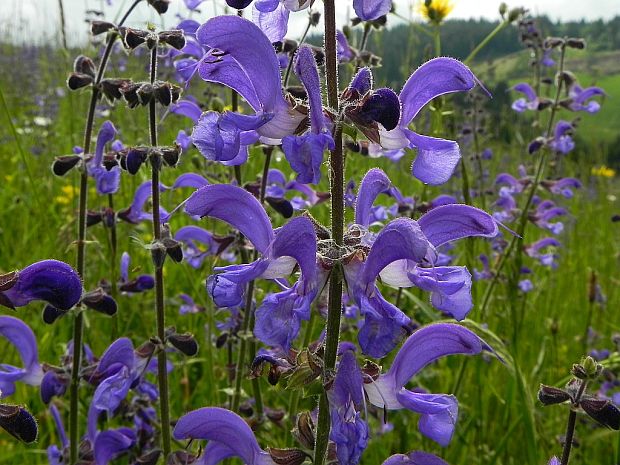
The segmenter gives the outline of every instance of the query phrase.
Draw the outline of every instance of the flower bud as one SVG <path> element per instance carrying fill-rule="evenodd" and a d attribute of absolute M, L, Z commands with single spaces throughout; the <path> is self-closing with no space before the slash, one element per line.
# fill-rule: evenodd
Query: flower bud
<path fill-rule="evenodd" d="M 300 465 L 305 462 L 307 458 L 311 458 L 303 451 L 299 449 L 286 449 L 268 448 L 268 451 L 273 461 L 278 465 Z"/>
<path fill-rule="evenodd" d="M 581 38 L 570 38 L 566 40 L 566 45 L 571 48 L 578 49 L 583 49 L 586 47 L 586 43 L 585 39 Z"/>
<path fill-rule="evenodd" d="M 135 465 L 156 465 L 162 453 L 162 449 L 154 449 L 142 455 L 135 460 Z"/>
<path fill-rule="evenodd" d="M 175 333 L 168 336 L 168 342 L 174 347 L 185 355 L 188 356 L 195 356 L 198 352 L 198 344 L 194 337 L 191 333 L 187 333 L 179 334 Z"/>
<path fill-rule="evenodd" d="M 508 5 L 504 2 L 502 2 L 499 7 L 499 13 L 502 18 L 504 18 L 505 15 L 508 10 Z"/>
<path fill-rule="evenodd" d="M 116 25 L 107 21 L 93 20 L 91 23 L 91 35 L 96 36 L 109 31 L 109 30 L 116 29 Z"/>
<path fill-rule="evenodd" d="M 300 444 L 307 449 L 314 450 L 315 442 L 314 424 L 310 412 L 303 412 L 297 416 L 296 423 L 292 433 Z"/>
<path fill-rule="evenodd" d="M 117 305 L 115 300 L 111 296 L 107 295 L 103 289 L 99 287 L 83 295 L 81 303 L 87 307 L 98 312 L 111 316 L 117 313 Z"/>
<path fill-rule="evenodd" d="M 548 37 L 544 40 L 543 44 L 543 48 L 547 49 L 551 49 L 556 48 L 564 44 L 564 40 L 563 38 L 555 37 Z"/>
<path fill-rule="evenodd" d="M 181 50 L 185 46 L 186 42 L 183 30 L 175 29 L 176 30 L 163 31 L 159 33 L 158 37 L 160 43 L 165 43 L 178 50 Z"/>
<path fill-rule="evenodd" d="M 593 419 L 603 425 L 615 430 L 620 430 L 620 410 L 611 402 L 609 400 L 596 398 L 588 396 L 579 401 L 581 408 Z"/>
<path fill-rule="evenodd" d="M 87 86 L 93 83 L 93 78 L 87 74 L 75 73 L 71 73 L 67 79 L 66 84 L 69 89 L 74 91 Z"/>
<path fill-rule="evenodd" d="M 523 15 L 524 12 L 522 8 L 516 8 L 510 9 L 508 16 L 508 21 L 512 23 L 512 22 L 516 21 L 519 17 Z"/>
<path fill-rule="evenodd" d="M 558 388 L 541 384 L 538 393 L 538 398 L 541 403 L 546 406 L 565 402 L 571 400 L 571 396 L 565 390 Z"/>
<path fill-rule="evenodd" d="M 167 12 L 169 6 L 170 0 L 147 0 L 147 3 L 155 9 L 159 14 L 163 14 Z"/>
<path fill-rule="evenodd" d="M 25 443 L 31 443 L 36 440 L 38 433 L 38 426 L 36 421 L 32 415 L 24 408 L 16 405 L 0 404 L 0 426 L 17 439 Z"/>

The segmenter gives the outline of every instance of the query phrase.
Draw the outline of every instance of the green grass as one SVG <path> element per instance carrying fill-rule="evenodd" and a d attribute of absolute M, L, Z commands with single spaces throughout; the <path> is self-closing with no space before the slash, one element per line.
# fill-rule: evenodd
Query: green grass
<path fill-rule="evenodd" d="M 417 433 L 417 417 L 407 411 L 389 413 L 394 429 L 371 441 L 362 463 L 376 465 L 392 453 L 421 449 L 441 455 L 452 465 L 537 465 L 562 452 L 556 437 L 563 434 L 568 410 L 559 406 L 544 408 L 535 400 L 539 382 L 558 386 L 567 381 L 570 368 L 583 354 L 581 339 L 588 319 L 588 282 L 591 271 L 596 271 L 608 305 L 594 308 L 593 325 L 602 337 L 596 347 L 613 347 L 609 337 L 620 330 L 620 233 L 611 216 L 620 213 L 620 187 L 617 181 L 590 177 L 590 167 L 604 162 L 605 154 L 595 141 L 611 139 L 620 119 L 620 100 L 609 97 L 599 115 L 583 117 L 578 133 L 589 146 L 580 148 L 581 158 L 567 160 L 563 165 L 563 174 L 579 176 L 585 186 L 571 201 L 562 201 L 572 212 L 561 238 L 559 269 L 549 270 L 526 261 L 534 270 L 535 291 L 525 299 L 511 300 L 504 284 L 499 285 L 486 321 L 481 321 L 478 309 L 487 282 L 474 283 L 476 303 L 469 322 L 504 358 L 504 364 L 493 357 L 450 357 L 425 369 L 414 383 L 436 392 L 458 392 L 460 412 L 456 435 L 451 445 L 443 450 Z M 0 206 L 0 271 L 16 270 L 34 261 L 51 257 L 74 263 L 77 197 L 68 193 L 78 186 L 77 172 L 59 179 L 51 175 L 50 165 L 55 155 L 70 153 L 72 145 L 80 145 L 87 96 L 77 93 L 61 100 L 49 127 L 37 127 L 32 121 L 38 110 L 22 81 L 6 67 L 0 72 L 8 112 L 0 108 Z M 209 259 L 200 271 L 181 264 L 166 263 L 165 273 L 168 322 L 181 330 L 195 333 L 201 346 L 198 357 L 181 364 L 178 356 L 171 377 L 172 413 L 175 418 L 192 408 L 222 404 L 226 397 L 226 351 L 215 349 L 213 321 L 226 317 L 214 309 L 204 289 L 204 279 L 219 262 Z M 117 335 L 129 335 L 137 346 L 155 333 L 152 292 L 135 297 L 121 296 L 116 321 L 88 312 L 85 340 L 99 355 Z M 58 441 L 53 425 L 38 397 L 38 389 L 20 384 L 16 395 L 9 401 L 28 404 L 40 421 L 40 441 L 33 446 L 21 446 L 4 434 L 0 434 L 0 463 L 45 463 L 45 447 Z M 348 155 L 346 177 L 358 180 L 371 166 L 381 166 L 404 194 L 430 199 L 442 192 L 458 194 L 460 186 L 458 178 L 441 188 L 425 188 L 410 176 L 411 153 L 398 163 Z M 576 432 L 581 446 L 575 450 L 571 464 L 617 465 L 619 433 L 592 427 L 591 422 L 579 422 Z M 33 304 L 14 313 L 28 323 L 38 337 L 40 359 L 56 365 L 71 334 L 71 318 L 64 318 L 52 326 L 45 326 L 40 318 L 41 306 Z M 86 289 L 93 288 L 100 279 L 110 278 L 109 234 L 99 225 L 88 230 Z M 150 241 L 149 223 L 135 227 L 119 222 L 119 251 L 130 251 L 136 273 L 150 271 L 149 255 L 142 245 Z M 45 53 L 38 57 L 37 92 L 53 93 L 62 84 L 71 60 Z M 120 130 L 125 144 L 141 144 L 147 141 L 146 110 L 128 111 L 119 106 L 109 116 Z M 490 172 L 514 171 L 520 162 L 531 166 L 536 159 L 524 155 L 522 145 L 504 146 L 491 141 L 495 155 L 490 164 Z M 229 177 L 223 168 L 205 164 L 195 150 L 186 155 L 177 170 L 165 170 L 163 182 L 169 184 L 181 172 L 192 171 Z M 402 309 L 423 324 L 440 315 L 426 305 L 426 294 L 412 289 L 402 300 Z M 285 446 L 288 426 L 280 427 L 267 422 L 257 434 L 262 445 Z M 115 205 L 128 206 L 135 188 L 146 179 L 146 171 L 133 178 L 124 174 Z M 186 292 L 208 309 L 206 314 L 178 316 L 178 293 Z M 594 77 L 581 73 L 582 84 L 600 84 L 611 95 L 620 95 L 620 75 Z M 289 394 L 260 380 L 269 406 L 286 408 Z M 161 141 L 172 141 L 178 129 L 189 126 L 187 120 L 172 116 L 162 124 Z M 245 181 L 253 180 L 261 168 L 261 154 L 254 152 L 249 164 L 243 167 Z M 188 192 L 164 193 L 162 197 L 168 210 L 184 199 Z M 529 134 L 532 130 L 511 113 L 515 133 Z M 14 351 L 1 339 L 5 364 L 17 361 Z M 330 218 L 325 205 L 310 212 L 326 225 Z M 456 247 L 457 265 L 467 262 L 466 245 Z M 283 155 L 278 153 L 272 166 L 290 173 Z M 542 236 L 541 232 L 530 226 L 525 235 L 526 244 Z M 108 200 L 90 195 L 89 209 L 105 206 Z M 473 244 L 475 253 L 489 252 L 489 244 L 478 239 Z M 174 230 L 190 222 L 179 214 L 171 222 Z M 203 220 L 201 226 L 225 232 L 221 224 Z M 302 398 L 301 408 L 314 408 L 314 398 Z M 371 427 L 376 431 L 380 420 L 371 414 Z M 611 367 L 618 373 L 620 362 L 617 356 Z M 395 298 L 396 290 L 384 291 L 385 296 Z M 342 338 L 353 341 L 354 334 L 348 331 Z M 85 418 L 87 405 L 84 399 L 81 412 Z M 66 398 L 60 402 L 64 412 L 68 403 Z M 319 189 L 329 189 L 325 178 Z M 17 132 L 10 130 L 9 117 Z M 44 108 L 49 111 L 54 98 Z M 14 54 L 14 67 L 20 62 Z M 282 221 L 272 214 L 277 225 Z"/>

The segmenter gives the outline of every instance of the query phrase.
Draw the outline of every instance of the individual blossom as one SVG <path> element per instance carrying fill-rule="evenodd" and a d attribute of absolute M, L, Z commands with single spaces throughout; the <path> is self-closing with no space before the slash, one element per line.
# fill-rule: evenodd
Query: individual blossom
<path fill-rule="evenodd" d="M 196 64 L 194 68 L 203 80 L 224 85 L 238 92 L 256 113 L 247 115 L 230 112 L 220 114 L 212 111 L 203 113 L 192 133 L 192 140 L 203 156 L 210 160 L 233 162 L 243 162 L 247 157 L 247 146 L 255 142 L 261 137 L 263 142 L 277 145 L 282 138 L 293 134 L 305 117 L 304 112 L 299 112 L 292 103 L 284 97 L 282 90 L 279 62 L 275 51 L 270 41 L 256 25 L 249 21 L 236 16 L 218 16 L 208 21 L 197 29 L 196 36 L 198 42 L 208 50 Z"/>
<path fill-rule="evenodd" d="M 557 266 L 556 260 L 558 256 L 553 250 L 561 245 L 557 239 L 550 237 L 546 237 L 524 247 L 525 252 L 529 257 L 537 259 L 542 265 L 556 268 Z M 542 250 L 546 250 L 548 248 L 552 248 L 548 251 L 543 253 Z"/>
<path fill-rule="evenodd" d="M 605 165 L 603 165 L 596 167 L 592 167 L 591 172 L 592 175 L 600 177 L 611 178 L 615 177 L 616 171 L 612 168 L 610 168 Z"/>
<path fill-rule="evenodd" d="M 0 365 L 0 391 L 3 397 L 12 395 L 15 391 L 15 382 L 22 382 L 29 385 L 36 386 L 40 385 L 43 377 L 43 371 L 38 359 L 38 350 L 35 336 L 29 326 L 17 318 L 9 316 L 0 316 L 0 335 L 7 340 L 10 344 L 14 346 L 22 362 L 23 367 L 18 367 L 7 364 Z"/>
<path fill-rule="evenodd" d="M 337 55 L 339 63 L 344 63 L 352 61 L 355 57 L 355 52 L 350 46 L 346 36 L 341 30 L 337 30 L 336 33 L 337 44 L 336 42 L 337 50 Z"/>
<path fill-rule="evenodd" d="M 199 189 L 186 201 L 185 210 L 190 215 L 217 218 L 230 224 L 247 238 L 262 256 L 253 263 L 216 268 L 217 274 L 210 276 L 207 281 L 207 289 L 217 307 L 240 307 L 243 303 L 246 284 L 255 279 L 287 279 L 298 263 L 301 273 L 300 278 L 290 288 L 279 281 L 284 291 L 266 295 L 256 312 L 255 335 L 266 344 L 279 346 L 287 350 L 299 332 L 301 320 L 308 320 L 310 316 L 310 305 L 318 291 L 318 274 L 316 264 L 317 249 L 315 232 L 311 220 L 306 217 L 296 217 L 274 232 L 269 218 L 263 207 L 255 197 L 242 188 L 229 185 L 210 185 Z"/>
<path fill-rule="evenodd" d="M 191 266 L 197 269 L 201 267 L 203 262 L 206 257 L 221 254 L 233 242 L 233 238 L 229 236 L 219 237 L 214 235 L 205 229 L 192 225 L 181 227 L 175 234 L 174 239 L 179 242 L 183 243 L 183 259 Z"/>
<path fill-rule="evenodd" d="M 561 195 L 564 197 L 569 199 L 573 197 L 574 195 L 573 189 L 578 189 L 582 187 L 582 183 L 578 179 L 574 178 L 563 178 L 553 181 L 542 181 L 541 185 L 547 189 L 552 193 L 557 195 Z"/>
<path fill-rule="evenodd" d="M 445 447 L 451 442 L 458 415 L 458 403 L 454 396 L 443 394 L 436 394 L 409 390 L 404 387 L 410 379 L 427 365 L 445 356 L 454 354 L 475 355 L 489 348 L 476 334 L 461 326 L 449 323 L 430 324 L 415 331 L 406 341 L 396 355 L 389 370 L 373 381 L 364 385 L 369 402 L 376 406 L 387 410 L 408 409 L 421 415 L 418 426 L 421 433 Z"/>
<path fill-rule="evenodd" d="M 559 216 L 563 216 L 567 214 L 567 210 L 561 207 L 557 207 L 555 203 L 551 200 L 544 200 L 539 203 L 534 211 L 530 213 L 529 218 L 535 225 L 542 229 L 546 229 L 557 235 L 563 231 L 564 227 L 563 223 L 559 221 L 551 221 Z"/>
<path fill-rule="evenodd" d="M 376 140 L 384 149 L 391 150 L 406 148 L 417 148 L 417 156 L 412 166 L 412 174 L 425 183 L 433 185 L 443 184 L 450 178 L 461 157 L 458 144 L 453 141 L 421 135 L 409 129 L 409 125 L 425 105 L 435 98 L 446 94 L 471 90 L 478 81 L 469 68 L 459 61 L 451 58 L 440 57 L 430 60 L 419 67 L 409 78 L 401 91 L 395 104 L 384 94 L 385 99 L 375 99 L 376 103 L 367 100 L 359 111 L 372 117 L 384 127 L 378 127 L 378 136 Z M 391 115 L 393 110 L 400 114 L 394 127 L 385 126 L 386 121 L 392 124 Z M 355 78 L 350 87 L 356 85 Z M 383 119 L 377 119 L 376 115 L 380 115 Z M 370 89 L 361 89 L 368 93 Z M 364 134 L 369 135 L 368 130 Z"/>
<path fill-rule="evenodd" d="M 118 190 L 120 181 L 121 169 L 119 165 L 115 161 L 108 166 L 104 162 L 104 153 L 105 145 L 113 140 L 116 135 L 116 129 L 110 121 L 105 121 L 102 125 L 98 133 L 94 157 L 88 164 L 88 173 L 95 179 L 97 192 L 100 194 L 115 194 Z"/>
<path fill-rule="evenodd" d="M 540 102 L 539 99 L 534 90 L 529 84 L 525 83 L 519 83 L 511 89 L 521 93 L 525 96 L 520 98 L 513 102 L 511 108 L 516 111 L 520 113 L 529 110 L 538 110 Z"/>
<path fill-rule="evenodd" d="M 321 174 L 320 170 L 323 159 L 323 154 L 327 149 L 334 150 L 334 141 L 330 132 L 326 125 L 322 107 L 320 81 L 314 55 L 311 49 L 306 46 L 301 46 L 295 56 L 294 71 L 306 89 L 309 107 L 310 131 L 300 136 L 289 135 L 282 139 L 282 148 L 291 167 L 297 174 L 297 181 L 306 184 L 310 183 L 315 184 L 320 181 Z"/>
<path fill-rule="evenodd" d="M 373 169 L 365 176 L 358 193 L 355 209 L 355 224 L 349 229 L 349 233 L 358 236 L 359 246 L 346 260 L 345 275 L 349 294 L 359 307 L 364 319 L 358 335 L 358 340 L 364 353 L 379 358 L 390 352 L 407 333 L 410 321 L 402 311 L 383 298 L 375 282 L 380 277 L 383 283 L 397 287 L 408 287 L 415 286 L 431 293 L 431 302 L 435 308 L 450 315 L 459 320 L 464 319 L 473 306 L 471 296 L 471 276 L 465 266 L 437 266 L 438 255 L 436 249 L 452 241 L 471 236 L 494 237 L 498 231 L 496 223 L 490 215 L 478 209 L 466 205 L 452 204 L 433 208 L 417 221 L 407 218 L 399 218 L 389 222 L 376 236 L 366 231 L 369 225 L 371 208 L 377 195 L 390 187 L 390 180 L 380 169 Z"/>
<path fill-rule="evenodd" d="M 572 151 L 575 146 L 575 144 L 570 134 L 571 134 L 573 128 L 572 124 L 563 120 L 559 120 L 555 127 L 554 134 L 553 138 L 549 144 L 552 150 L 565 155 Z"/>
<path fill-rule="evenodd" d="M 569 108 L 573 111 L 585 111 L 588 113 L 597 113 L 600 109 L 600 104 L 592 98 L 598 96 L 604 96 L 605 94 L 604 90 L 598 87 L 589 87 L 584 89 L 576 83 L 570 87 L 569 92 L 570 101 Z"/>
<path fill-rule="evenodd" d="M 136 277 L 130 280 L 129 277 L 129 269 L 131 262 L 131 256 L 126 252 L 122 252 L 120 270 L 119 291 L 126 293 L 138 293 L 153 289 L 154 285 L 154 280 L 153 276 L 144 274 Z"/>
<path fill-rule="evenodd" d="M 420 0 L 418 6 L 419 13 L 431 24 L 440 25 L 447 16 L 451 13 L 454 8 L 454 5 L 451 0 Z"/>
<path fill-rule="evenodd" d="M 40 300 L 45 302 L 59 310 L 67 311 L 77 304 L 82 296 L 82 283 L 76 271 L 66 263 L 55 260 L 44 260 L 32 264 L 21 270 L 8 273 L 0 276 L 0 305 L 13 309 L 24 306 L 33 301 Z"/>
<path fill-rule="evenodd" d="M 177 440 L 209 440 L 202 453 L 202 463 L 206 464 L 215 465 L 228 458 L 238 457 L 247 465 L 276 465 L 269 453 L 261 449 L 251 429 L 245 421 L 234 412 L 216 407 L 205 407 L 188 413 L 179 418 L 173 430 L 173 437 Z"/>

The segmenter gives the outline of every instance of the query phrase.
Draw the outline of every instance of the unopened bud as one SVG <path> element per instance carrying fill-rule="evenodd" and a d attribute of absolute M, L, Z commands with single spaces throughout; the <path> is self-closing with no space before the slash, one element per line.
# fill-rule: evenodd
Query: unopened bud
<path fill-rule="evenodd" d="M 586 47 L 586 43 L 585 39 L 581 38 L 570 38 L 566 40 L 566 45 L 571 48 L 578 49 L 583 49 Z"/>

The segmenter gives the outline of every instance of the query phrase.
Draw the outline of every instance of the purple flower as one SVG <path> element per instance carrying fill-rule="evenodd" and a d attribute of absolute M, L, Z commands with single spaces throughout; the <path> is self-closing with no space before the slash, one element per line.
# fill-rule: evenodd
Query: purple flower
<path fill-rule="evenodd" d="M 392 5 L 392 0 L 353 0 L 353 7 L 357 16 L 364 21 L 374 20 L 389 13 Z"/>
<path fill-rule="evenodd" d="M 298 334 L 301 320 L 310 319 L 310 305 L 317 293 L 318 283 L 316 260 L 317 249 L 315 232 L 311 221 L 305 217 L 297 217 L 274 232 L 269 217 L 257 199 L 244 189 L 229 185 L 209 185 L 198 190 L 187 200 L 185 209 L 188 214 L 202 217 L 209 216 L 226 222 L 243 234 L 262 256 L 254 263 L 215 268 L 220 273 L 207 278 L 207 290 L 218 307 L 237 307 L 243 304 L 245 287 L 249 281 L 259 278 L 275 279 L 288 277 L 298 263 L 302 276 L 294 285 L 278 293 L 267 295 L 256 312 L 255 335 L 266 344 L 280 346 L 287 350 Z"/>
<path fill-rule="evenodd" d="M 260 135 L 263 142 L 277 144 L 283 137 L 293 134 L 305 115 L 297 110 L 285 99 L 282 91 L 279 62 L 271 42 L 258 27 L 248 20 L 235 16 L 218 16 L 208 21 L 197 29 L 196 36 L 198 41 L 207 51 L 196 65 L 196 70 L 203 80 L 224 85 L 237 91 L 246 101 L 254 111 L 255 115 L 245 115 L 229 112 L 219 115 L 214 112 L 207 112 L 202 115 L 192 135 L 193 142 L 207 159 L 222 161 L 240 160 L 247 156 L 247 145 L 255 142 Z"/>
<path fill-rule="evenodd" d="M 448 465 L 445 461 L 435 455 L 419 451 L 413 451 L 406 455 L 402 454 L 397 454 L 393 455 L 384 461 L 382 465 Z"/>
<path fill-rule="evenodd" d="M 173 431 L 173 437 L 177 440 L 191 439 L 195 440 L 200 439 L 209 441 L 203 452 L 203 459 L 202 463 L 212 465 L 216 464 L 227 458 L 240 457 L 246 465 L 275 465 L 269 454 L 260 448 L 252 430 L 244 420 L 236 414 L 228 410 L 215 407 L 205 407 L 188 413 L 181 417 L 177 422 Z"/>
<path fill-rule="evenodd" d="M 179 313 L 182 315 L 199 313 L 205 310 L 204 308 L 196 304 L 192 297 L 184 293 L 182 293 L 178 296 L 183 302 L 179 309 Z"/>
<path fill-rule="evenodd" d="M 549 144 L 552 150 L 563 154 L 567 154 L 575 148 L 575 144 L 570 134 L 573 128 L 572 124 L 563 120 L 559 120 L 555 127 L 553 140 Z"/>
<path fill-rule="evenodd" d="M 399 96 L 401 106 L 400 119 L 396 128 L 391 130 L 380 130 L 380 145 L 386 149 L 417 148 L 418 154 L 412 166 L 412 174 L 425 183 L 433 185 L 443 184 L 449 179 L 460 159 L 460 151 L 457 142 L 421 135 L 411 130 L 407 127 L 424 106 L 436 97 L 455 92 L 470 91 L 478 81 L 469 68 L 459 61 L 451 58 L 434 58 L 420 66 L 410 77 L 405 84 Z"/>
<path fill-rule="evenodd" d="M 154 285 L 154 278 L 150 275 L 141 275 L 131 280 L 129 278 L 129 268 L 131 261 L 131 257 L 127 252 L 123 252 L 121 259 L 119 289 L 121 292 L 128 293 L 138 293 L 153 289 Z"/>
<path fill-rule="evenodd" d="M 119 212 L 118 215 L 123 220 L 133 224 L 137 224 L 143 221 L 152 221 L 153 217 L 152 213 L 148 213 L 144 211 L 148 200 L 152 194 L 152 186 L 151 181 L 145 181 L 136 189 L 132 203 L 129 207 Z M 167 217 L 168 213 L 164 208 L 160 206 L 160 216 L 162 219 Z M 169 188 L 160 183 L 159 188 L 160 192 L 165 192 Z"/>
<path fill-rule="evenodd" d="M 336 451 L 339 465 L 357 465 L 367 445 L 368 437 L 368 426 L 359 413 L 364 404 L 363 383 L 361 371 L 357 363 L 353 350 L 344 350 L 340 360 L 334 381 L 328 392 L 328 399 L 330 404 L 331 424 L 330 438 L 336 445 Z"/>
<path fill-rule="evenodd" d="M 532 291 L 534 288 L 534 286 L 530 279 L 519 280 L 518 285 L 519 289 L 524 293 L 528 293 Z"/>
<path fill-rule="evenodd" d="M 297 181 L 306 184 L 311 183 L 315 184 L 319 182 L 321 176 L 320 169 L 323 159 L 323 154 L 326 149 L 334 150 L 334 141 L 326 125 L 322 107 L 320 82 L 314 54 L 308 46 L 301 46 L 295 56 L 294 71 L 306 89 L 310 111 L 309 115 L 311 126 L 311 131 L 301 136 L 287 136 L 282 139 L 282 148 L 292 168 L 297 174 Z"/>
<path fill-rule="evenodd" d="M 30 265 L 23 269 L 3 276 L 3 280 L 0 286 L 0 304 L 12 309 L 24 306 L 35 300 L 41 300 L 60 310 L 67 311 L 78 303 L 82 295 L 82 284 L 78 275 L 72 267 L 63 262 L 55 260 L 43 260 Z"/>
<path fill-rule="evenodd" d="M 572 100 L 569 108 L 573 111 L 585 111 L 589 113 L 597 113 L 600 109 L 600 104 L 596 101 L 591 99 L 596 96 L 605 95 L 605 92 L 600 87 L 589 87 L 584 89 L 576 83 L 571 86 L 569 90 L 569 96 Z"/>
<path fill-rule="evenodd" d="M 12 395 L 15 391 L 15 383 L 20 381 L 30 385 L 36 386 L 40 385 L 43 377 L 43 371 L 39 363 L 37 345 L 35 336 L 29 326 L 17 318 L 9 316 L 0 316 L 0 335 L 15 347 L 22 361 L 23 368 L 16 367 L 11 365 L 5 364 L 0 364 L 0 391 L 3 397 Z"/>
<path fill-rule="evenodd" d="M 525 98 L 520 98 L 512 103 L 512 109 L 520 113 L 529 110 L 537 110 L 539 106 L 539 100 L 533 88 L 529 84 L 525 83 L 520 83 L 516 85 L 511 89 L 524 94 Z"/>
<path fill-rule="evenodd" d="M 390 369 L 373 382 L 364 385 L 370 403 L 380 408 L 390 410 L 406 408 L 421 415 L 418 425 L 421 433 L 443 446 L 447 446 L 452 438 L 458 414 L 458 405 L 455 396 L 411 391 L 404 387 L 414 375 L 427 365 L 444 356 L 456 354 L 475 355 L 488 347 L 476 334 L 465 328 L 455 324 L 439 323 L 424 327 L 414 332 L 407 340 L 396 355 Z"/>
<path fill-rule="evenodd" d="M 105 145 L 113 140 L 117 132 L 113 124 L 109 121 L 105 121 L 102 125 L 98 133 L 94 158 L 88 163 L 88 173 L 95 179 L 96 185 L 96 189 L 99 194 L 112 194 L 116 193 L 119 187 L 121 170 L 117 163 L 109 169 L 104 165 L 103 161 Z"/>
<path fill-rule="evenodd" d="M 206 257 L 218 253 L 220 246 L 212 234 L 206 230 L 197 226 L 190 225 L 180 228 L 175 234 L 174 239 L 184 244 L 183 253 L 184 260 L 194 268 L 199 269 Z M 198 247 L 197 242 L 207 247 L 203 250 Z"/>
<path fill-rule="evenodd" d="M 582 187 L 581 183 L 578 179 L 574 178 L 563 178 L 556 181 L 546 181 L 542 183 L 545 188 L 549 189 L 549 191 L 555 194 L 560 194 L 566 198 L 572 198 L 574 194 L 572 189 L 578 189 Z"/>
<path fill-rule="evenodd" d="M 417 222 L 408 218 L 398 218 L 387 224 L 376 237 L 362 233 L 362 244 L 370 248 L 367 254 L 354 256 L 345 268 L 349 292 L 365 319 L 357 338 L 364 353 L 379 358 L 390 352 L 407 332 L 410 320 L 402 311 L 384 299 L 376 285 L 376 279 L 380 276 L 383 283 L 398 287 L 408 287 L 415 286 L 430 292 L 433 306 L 459 320 L 463 319 L 472 308 L 471 291 L 471 276 L 465 267 L 451 266 L 435 266 L 438 258 L 436 248 L 455 240 L 470 236 L 493 237 L 498 233 L 497 224 L 490 215 L 478 209 L 464 205 L 452 204 L 434 208 L 421 217 Z M 371 207 L 378 194 L 390 187 L 390 181 L 380 169 L 373 169 L 368 172 L 361 184 L 356 204 L 354 229 L 367 228 L 370 220 Z"/>
<path fill-rule="evenodd" d="M 539 240 L 531 244 L 524 247 L 526 254 L 531 257 L 539 260 L 542 265 L 554 268 L 557 266 L 555 260 L 558 255 L 552 252 L 541 253 L 541 250 L 550 247 L 556 248 L 561 246 L 559 241 L 552 237 L 548 237 Z"/>

